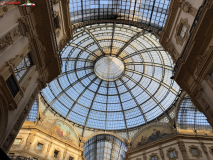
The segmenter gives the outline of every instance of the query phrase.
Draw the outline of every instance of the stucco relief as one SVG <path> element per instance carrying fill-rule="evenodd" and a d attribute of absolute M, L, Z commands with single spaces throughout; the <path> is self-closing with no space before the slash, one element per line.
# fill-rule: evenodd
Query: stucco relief
<path fill-rule="evenodd" d="M 181 152 L 184 159 L 187 160 L 189 159 L 187 153 L 185 145 L 183 141 L 179 140 L 178 141 L 178 145 L 179 149 Z"/>
<path fill-rule="evenodd" d="M 0 54 L 2 52 L 9 46 L 13 43 L 13 38 L 12 40 L 11 32 L 8 33 L 8 34 L 1 39 L 0 40 Z"/>
<path fill-rule="evenodd" d="M 183 1 L 181 5 L 181 9 L 185 12 L 191 14 L 192 16 L 196 16 L 197 10 L 196 8 L 192 7 L 192 6 L 189 2 Z"/>
<path fill-rule="evenodd" d="M 188 39 L 189 35 L 190 24 L 189 26 L 188 21 L 188 20 L 186 17 L 185 19 L 181 18 L 181 19 L 178 25 L 177 25 L 175 34 L 176 42 L 177 44 L 182 46 L 184 42 Z M 185 27 L 186 25 L 187 30 L 186 28 L 186 32 L 183 38 L 181 37 L 180 36 L 180 32 L 184 24 Z"/>

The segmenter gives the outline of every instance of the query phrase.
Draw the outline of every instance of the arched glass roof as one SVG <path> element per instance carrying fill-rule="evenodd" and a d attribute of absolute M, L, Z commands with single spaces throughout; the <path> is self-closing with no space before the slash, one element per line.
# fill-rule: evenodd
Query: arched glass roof
<path fill-rule="evenodd" d="M 85 143 L 83 147 L 84 149 L 85 160 L 124 160 L 125 158 L 125 153 L 127 150 L 127 149 L 124 143 L 119 139 L 111 135 L 98 135 L 96 136 L 91 138 Z"/>
<path fill-rule="evenodd" d="M 91 20 L 110 19 L 120 19 L 132 21 L 142 23 L 156 28 L 161 29 L 164 27 L 169 10 L 170 0 L 70 0 L 70 6 L 69 4 L 70 11 L 70 15 L 72 24 Z"/>
<path fill-rule="evenodd" d="M 67 119 L 82 126 L 106 130 L 113 130 L 133 128 L 149 122 L 164 114 L 168 116 L 167 112 L 179 93 L 180 89 L 173 79 L 171 80 L 173 66 L 171 57 L 163 49 L 154 35 L 145 30 L 127 25 L 107 23 L 101 24 L 90 25 L 76 30 L 73 38 L 62 51 L 62 63 L 63 61 L 62 73 L 44 89 L 42 91 L 42 95 L 50 106 L 56 111 Z M 94 69 L 97 63 L 103 58 L 109 56 L 119 60 L 124 65 L 124 69 L 121 75 L 114 80 L 108 80 L 98 76 Z M 116 66 L 119 62 L 115 60 Z"/>
<path fill-rule="evenodd" d="M 182 100 L 178 114 L 178 124 L 180 129 L 193 130 L 203 130 L 212 131 L 212 127 L 211 126 L 208 122 L 207 119 L 204 114 L 199 111 L 192 102 L 190 97 L 188 95 Z"/>

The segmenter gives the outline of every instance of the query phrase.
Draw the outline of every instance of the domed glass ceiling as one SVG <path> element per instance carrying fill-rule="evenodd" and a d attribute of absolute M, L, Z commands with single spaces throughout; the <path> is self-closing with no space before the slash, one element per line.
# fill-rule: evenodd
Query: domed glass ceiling
<path fill-rule="evenodd" d="M 166 51 L 165 52 L 154 35 L 147 31 L 132 26 L 120 24 L 105 23 L 101 24 L 90 25 L 76 30 L 73 38 L 65 47 L 62 52 L 62 73 L 44 89 L 42 90 L 42 94 L 52 108 L 67 119 L 82 126 L 107 130 L 111 130 L 126 129 L 139 126 L 143 124 L 147 123 L 163 114 L 168 116 L 167 112 L 179 93 L 180 87 L 171 79 L 173 66 L 172 60 Z"/>

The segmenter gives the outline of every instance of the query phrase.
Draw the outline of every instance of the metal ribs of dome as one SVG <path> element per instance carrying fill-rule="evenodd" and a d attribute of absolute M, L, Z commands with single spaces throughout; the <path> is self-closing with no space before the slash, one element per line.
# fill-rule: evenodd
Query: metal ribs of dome
<path fill-rule="evenodd" d="M 105 23 L 101 24 L 90 25 L 76 30 L 73 38 L 62 51 L 62 73 L 41 92 L 43 96 L 52 108 L 67 119 L 82 126 L 106 130 L 115 130 L 133 128 L 147 123 L 162 115 L 166 115 L 170 119 L 167 113 L 173 102 L 178 99 L 177 95 L 179 94 L 180 90 L 179 86 L 171 79 L 173 67 L 172 60 L 168 53 L 163 50 L 156 37 L 147 31 L 136 27 L 120 24 Z M 97 76 L 94 71 L 94 66 L 97 61 L 106 56 L 116 57 L 122 61 L 124 65 L 124 74 L 115 81 L 104 81 Z"/>
<path fill-rule="evenodd" d="M 79 22 L 83 22 L 92 20 L 115 19 L 120 19 L 137 22 L 160 29 L 164 27 L 169 10 L 170 0 L 80 0 L 82 1 L 76 0 L 70 0 L 70 6 L 69 4 L 70 11 L 71 23 L 74 24 Z"/>

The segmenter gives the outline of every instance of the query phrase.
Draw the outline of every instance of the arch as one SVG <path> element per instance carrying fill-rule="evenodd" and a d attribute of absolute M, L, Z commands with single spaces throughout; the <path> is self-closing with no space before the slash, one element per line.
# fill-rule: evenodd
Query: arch
<path fill-rule="evenodd" d="M 142 127 L 137 131 L 133 137 L 133 138 L 131 143 L 133 148 L 133 144 L 137 142 L 136 141 L 138 138 L 142 133 L 143 132 L 148 130 L 146 129 L 150 129 L 152 127 L 160 127 L 170 130 L 172 134 L 177 132 L 176 131 L 176 130 L 166 123 L 158 122 L 154 122 L 152 123 L 145 125 L 147 126 Z"/>
<path fill-rule="evenodd" d="M 8 121 L 8 111 L 7 102 L 2 94 L 0 92 L 0 148 L 3 143 L 3 141 L 5 137 L 7 129 Z"/>
<path fill-rule="evenodd" d="M 97 136 L 98 135 L 103 135 L 103 134 L 107 135 L 111 135 L 119 139 L 126 145 L 128 143 L 127 139 L 124 138 L 115 133 L 109 132 L 100 131 L 98 132 L 93 133 L 88 136 L 85 136 L 84 140 L 84 144 L 86 142 L 93 137 Z"/>
<path fill-rule="evenodd" d="M 180 129 L 187 130 L 192 130 L 195 132 L 197 132 L 197 130 L 208 131 L 212 131 L 212 127 L 211 126 L 208 122 L 206 116 L 196 108 L 188 94 L 185 94 L 181 99 L 180 103 L 177 108 L 176 111 L 176 122 L 177 130 L 179 131 Z"/>

